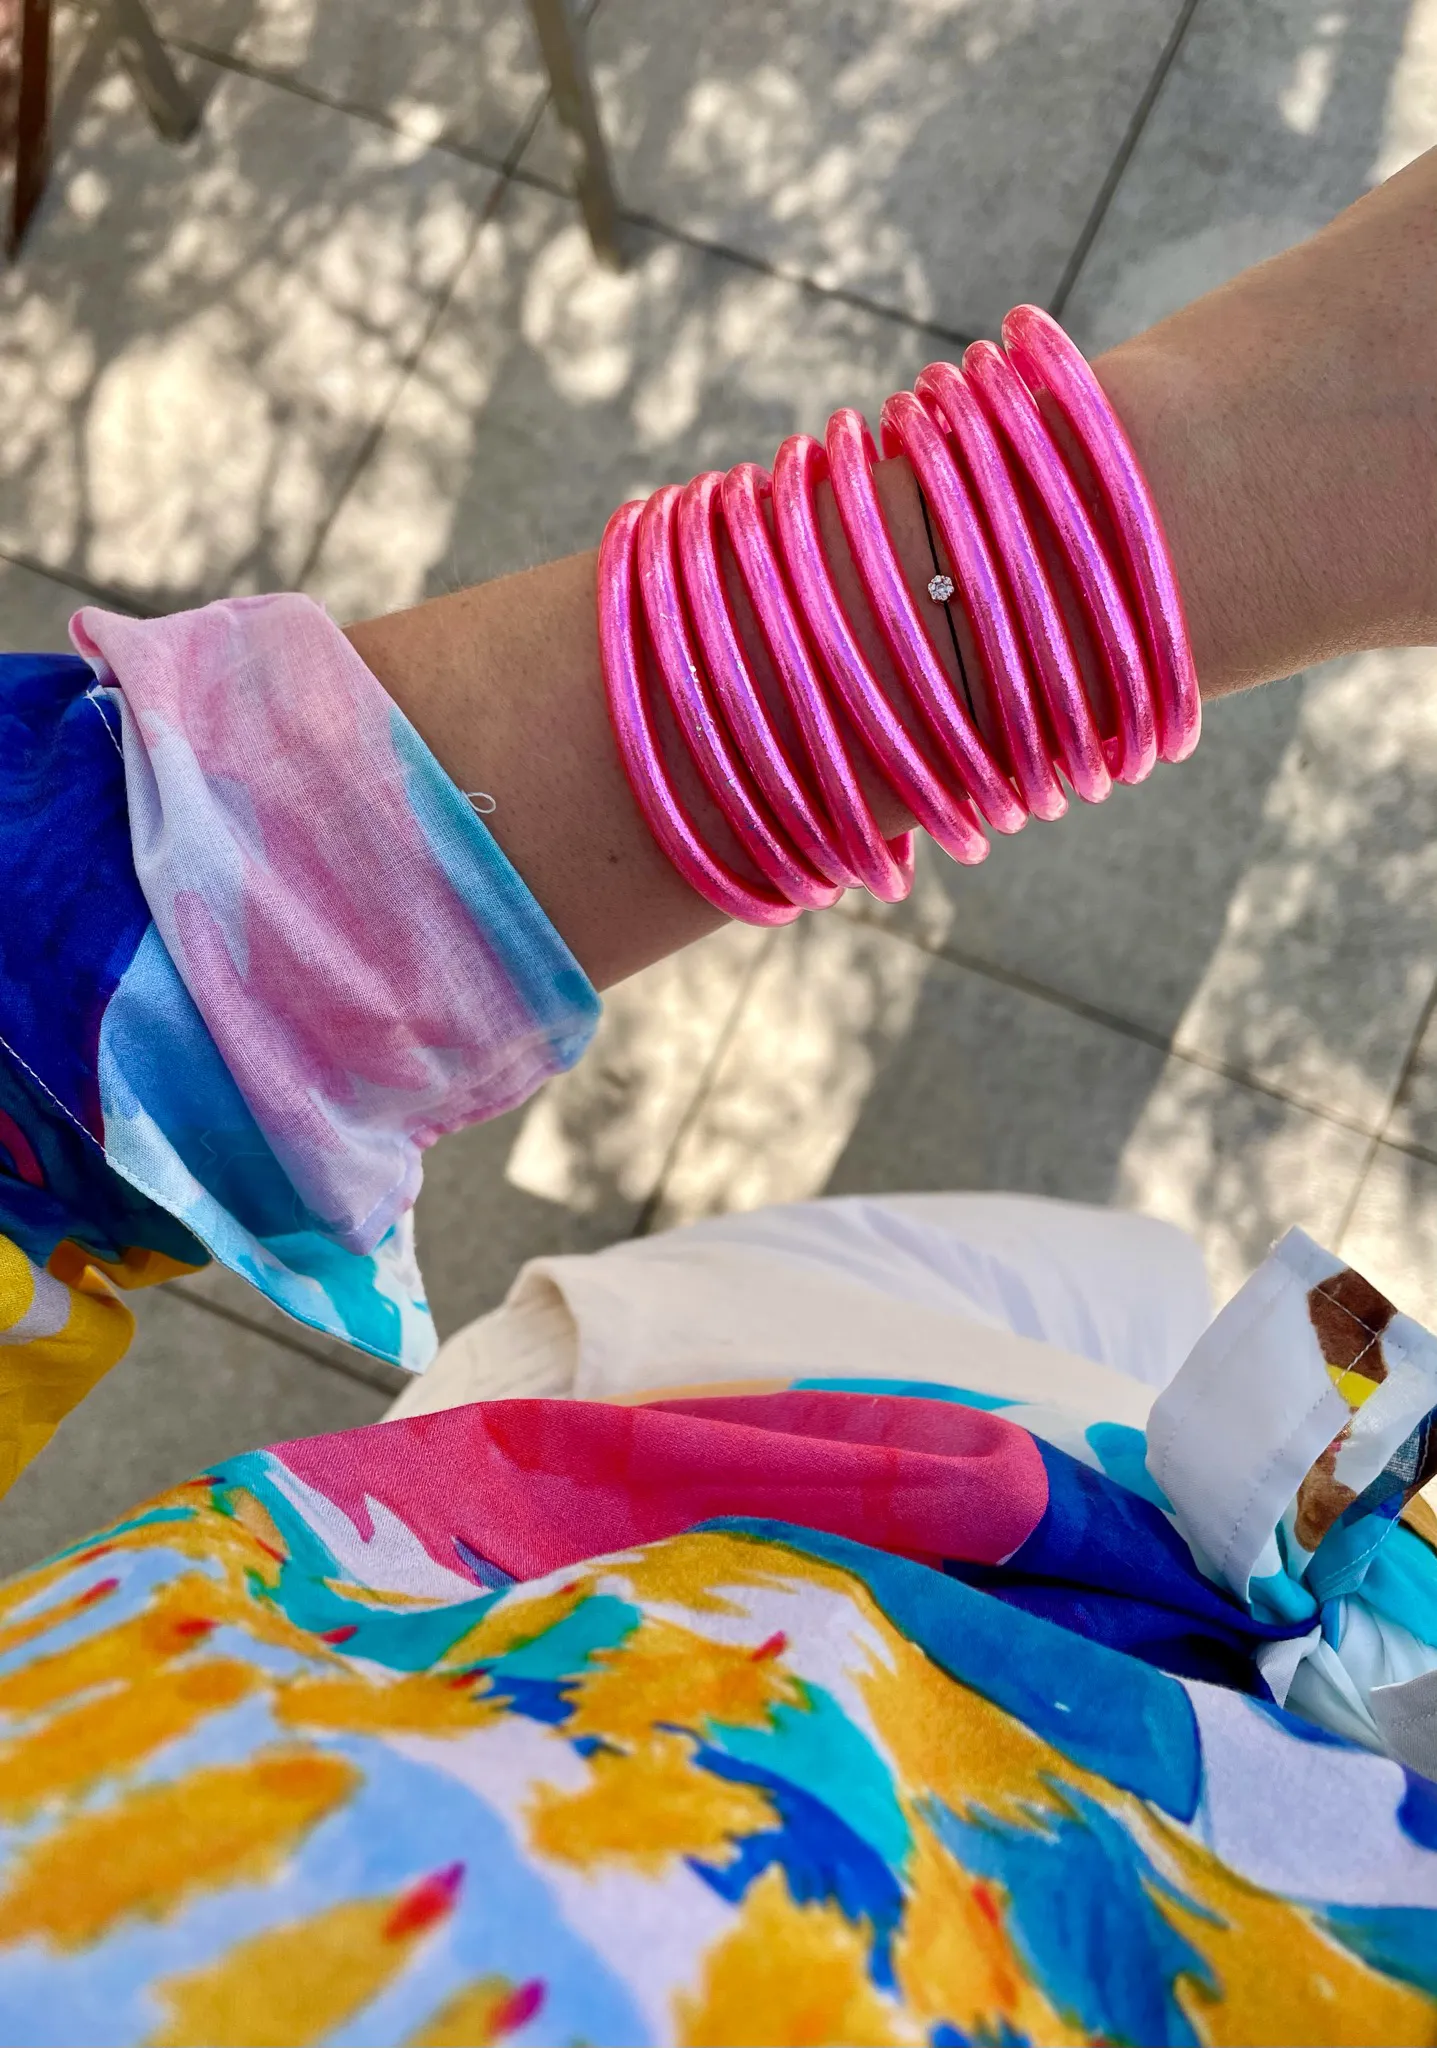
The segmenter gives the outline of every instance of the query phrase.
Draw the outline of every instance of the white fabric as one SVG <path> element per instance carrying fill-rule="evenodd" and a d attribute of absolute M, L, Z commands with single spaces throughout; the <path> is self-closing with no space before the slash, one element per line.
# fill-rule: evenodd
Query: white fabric
<path fill-rule="evenodd" d="M 1157 1485 L 1173 1504 L 1183 1536 L 1245 1602 L 1255 1569 L 1280 1570 L 1276 1554 L 1265 1560 L 1276 1527 L 1309 1469 L 1349 1421 L 1349 1409 L 1329 1374 L 1308 1315 L 1308 1288 L 1342 1271 L 1342 1262 L 1323 1252 L 1301 1233 L 1292 1230 L 1213 1321 L 1176 1378 L 1154 1405 L 1149 1424 L 1148 1467 Z"/>
<path fill-rule="evenodd" d="M 1357 1600 L 1342 1601 L 1339 1646 L 1323 1638 L 1320 1630 L 1304 1639 L 1304 1656 L 1297 1662 L 1285 1693 L 1273 1688 L 1275 1697 L 1288 1708 L 1370 1749 L 1383 1749 L 1401 1758 L 1402 1750 L 1389 1745 L 1375 1702 L 1380 1693 L 1397 1694 L 1426 1673 L 1437 1677 L 1437 1645 L 1425 1643 L 1389 1617 L 1376 1614 Z M 1267 1659 L 1260 1654 L 1257 1662 L 1271 1684 Z"/>
<path fill-rule="evenodd" d="M 1320 1797 L 1288 1796 L 1284 1787 L 1303 1772 L 1302 1750 L 1253 1700 L 1237 1692 L 1194 1681 L 1184 1682 L 1200 1731 L 1203 1766 L 1202 1804 L 1195 1825 L 1218 1859 L 1258 1888 L 1283 1890 L 1290 1896 L 1312 1896 L 1314 1872 L 1320 1871 L 1324 1901 L 1341 1907 L 1425 1905 L 1431 1880 L 1432 1856 L 1394 1818 L 1409 1789 L 1394 1761 L 1386 1775 L 1385 1797 L 1374 1797 L 1372 1786 L 1384 1782 L 1369 1756 L 1323 1748 Z"/>
<path fill-rule="evenodd" d="M 1312 1315 L 1311 1296 L 1346 1272 L 1343 1262 L 1293 1229 L 1214 1321 L 1153 1407 L 1147 1429 L 1149 1474 L 1170 1504 L 1172 1518 L 1201 1565 L 1262 1617 L 1301 1616 L 1304 1597 L 1315 1612 L 1311 1633 L 1258 1649 L 1258 1666 L 1278 1702 L 1371 1749 L 1385 1747 L 1373 1700 L 1375 1689 L 1407 1683 L 1437 1668 L 1437 1610 L 1428 1641 L 1364 1603 L 1360 1592 L 1366 1564 L 1391 1526 L 1375 1511 L 1355 1536 L 1342 1529 L 1339 1512 L 1387 1469 L 1437 1402 L 1437 1344 L 1421 1326 L 1396 1311 L 1374 1328 L 1375 1378 L 1330 1365 Z M 1311 1551 L 1300 1540 L 1299 1488 L 1320 1463 L 1333 1497 L 1328 1523 Z"/>
<path fill-rule="evenodd" d="M 523 1267 L 503 1307 L 449 1338 L 428 1371 L 400 1396 L 391 1415 L 423 1413 L 473 1400 L 527 1395 L 619 1399 L 662 1386 L 808 1377 L 881 1377 L 931 1381 L 1038 1403 L 1073 1403 L 1142 1429 L 1154 1389 L 1165 1385 L 1206 1324 L 1211 1307 L 1200 1251 L 1183 1231 L 1152 1219 L 1034 1197 L 960 1194 L 842 1198 L 726 1216 L 589 1255 L 536 1260 Z"/>
<path fill-rule="evenodd" d="M 1437 1670 L 1429 1670 L 1404 1682 L 1375 1687 L 1370 1696 L 1370 1708 L 1388 1754 L 1429 1778 L 1437 1779 Z"/>

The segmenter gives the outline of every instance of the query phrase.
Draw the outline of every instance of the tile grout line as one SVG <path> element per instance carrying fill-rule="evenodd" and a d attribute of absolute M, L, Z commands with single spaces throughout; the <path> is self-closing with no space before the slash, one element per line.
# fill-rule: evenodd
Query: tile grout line
<path fill-rule="evenodd" d="M 669 1176 L 683 1143 L 696 1124 L 700 1111 L 708 1099 L 740 1022 L 759 971 L 770 956 L 777 934 L 771 931 L 755 951 L 742 976 L 729 1012 L 689 1102 L 666 1148 L 652 1187 L 628 1236 L 632 1239 L 646 1237 L 653 1233 Z"/>
<path fill-rule="evenodd" d="M 0 544 L 0 560 L 72 591 L 79 597 L 108 607 L 122 610 L 138 617 L 156 617 L 161 615 L 154 607 L 122 591 L 92 582 L 69 568 L 49 565 L 21 550 Z"/>
<path fill-rule="evenodd" d="M 838 303 L 965 349 L 977 337 L 969 331 L 925 319 L 844 287 L 824 285 L 813 278 L 718 240 L 681 228 L 656 216 L 619 205 L 619 217 L 625 224 L 729 261 L 755 273 L 801 289 L 818 298 Z M 337 97 L 234 56 L 173 35 L 166 39 L 171 47 L 225 69 L 367 123 L 411 142 L 421 138 L 378 109 Z M 497 172 L 505 184 L 512 182 L 577 205 L 574 194 L 545 174 L 524 167 L 521 162 L 551 96 L 546 86 L 535 109 L 521 125 L 519 138 L 502 159 L 443 135 L 422 141 L 422 148 Z M 596 0 L 589 19 L 598 13 L 601 0 Z"/>
<path fill-rule="evenodd" d="M 535 104 L 530 113 L 520 125 L 516 138 L 506 155 L 502 167 L 503 176 L 506 184 L 513 180 L 523 155 L 532 142 L 552 97 L 551 89 L 546 86 L 541 91 Z"/>
<path fill-rule="evenodd" d="M 773 261 L 668 222 L 655 215 L 621 206 L 618 212 L 623 223 L 703 253 L 719 257 L 760 275 L 797 288 L 819 299 L 845 305 L 921 334 L 928 334 L 966 349 L 978 337 L 969 331 L 927 320 L 843 287 L 825 285 L 799 271 L 786 268 Z M 513 182 L 573 203 L 573 195 L 544 174 L 517 165 L 512 174 Z"/>
<path fill-rule="evenodd" d="M 520 157 L 529 146 L 553 94 L 546 82 L 499 165 L 481 153 L 437 140 L 425 146 L 497 171 L 496 180 L 445 291 L 436 300 L 431 317 L 403 370 L 388 405 L 367 431 L 303 562 L 299 583 L 307 581 L 318 562 L 340 512 L 377 449 L 399 403 L 452 301 L 484 227 L 494 220 L 514 179 Z M 373 118 L 402 136 L 407 132 L 367 110 L 349 106 L 342 109 L 357 118 Z M 583 25 L 585 34 L 603 0 L 592 0 Z M 253 76 L 282 90 L 285 84 L 268 74 L 250 71 Z M 318 95 L 309 94 L 321 104 L 334 104 Z"/>
<path fill-rule="evenodd" d="M 407 358 L 402 362 L 393 392 L 365 431 L 304 556 L 293 587 L 302 589 L 313 573 L 342 510 L 384 436 L 401 399 L 409 387 L 427 349 L 450 306 L 484 228 L 492 221 L 511 180 L 501 169 L 496 175 L 494 185 L 480 210 L 446 287 L 437 295 L 428 319 Z"/>
<path fill-rule="evenodd" d="M 249 1334 L 263 1339 L 324 1370 L 380 1393 L 398 1394 L 413 1376 L 397 1366 L 388 1370 L 402 1375 L 402 1386 L 385 1377 L 375 1376 L 358 1364 L 351 1365 L 347 1359 L 331 1357 L 311 1348 L 300 1340 L 251 1319 L 231 1308 L 175 1286 L 157 1297 L 209 1315 Z M 372 1364 L 384 1375 L 387 1362 L 373 1359 Z"/>
<path fill-rule="evenodd" d="M 1209 1073 L 1332 1126 L 1378 1143 L 1384 1141 L 1366 1120 L 1294 1095 L 1257 1075 L 1195 1047 L 1181 1046 L 1175 1037 L 1103 1009 L 1065 991 L 1042 984 L 1018 972 L 946 944 L 933 944 L 913 934 L 890 929 L 880 920 L 858 912 L 852 921 L 948 964 L 1145 1045 L 1167 1057 Z M 1408 1145 L 1396 1147 L 1425 1156 L 1418 1148 Z"/>
<path fill-rule="evenodd" d="M 1050 300 L 1048 311 L 1060 321 L 1083 266 L 1099 233 L 1159 95 L 1178 56 L 1201 0 L 1183 0 L 1177 19 L 1139 101 Z"/>
<path fill-rule="evenodd" d="M 186 37 L 172 34 L 163 39 L 169 48 L 229 72 L 371 125 L 426 150 L 449 156 L 506 175 L 509 157 L 498 158 L 477 146 L 441 136 L 424 137 L 380 109 L 316 88 L 299 78 L 274 72 L 230 51 L 221 51 Z M 541 91 L 541 107 L 547 96 L 547 87 Z M 531 118 L 526 114 L 521 129 Z"/>
<path fill-rule="evenodd" d="M 1339 1250 L 1352 1223 L 1362 1193 L 1380 1149 L 1387 1141 L 1385 1134 L 1416 1064 L 1426 1032 L 1437 1006 L 1437 979 L 1435 977 L 1418 1019 L 1404 1059 L 1378 1127 L 1370 1136 L 1363 1160 L 1340 1218 L 1334 1241 Z M 1415 1144 L 1398 1142 L 1390 1148 L 1419 1159 L 1437 1163 L 1427 1149 Z"/>

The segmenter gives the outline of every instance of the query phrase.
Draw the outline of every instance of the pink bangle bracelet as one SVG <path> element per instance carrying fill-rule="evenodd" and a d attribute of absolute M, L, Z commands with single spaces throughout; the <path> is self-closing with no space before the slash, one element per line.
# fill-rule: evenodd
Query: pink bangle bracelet
<path fill-rule="evenodd" d="M 982 821 L 1004 834 L 1064 813 L 1068 788 L 1089 803 L 1192 751 L 1200 729 L 1199 691 L 1177 583 L 1156 507 L 1123 428 L 1092 371 L 1056 323 L 1036 307 L 1017 307 L 1003 324 L 1004 349 L 976 342 L 959 367 L 937 363 L 882 408 L 883 453 L 906 457 L 950 563 L 927 586 L 935 604 L 956 600 L 951 647 L 969 702 L 955 689 L 946 655 L 901 568 L 874 477 L 876 450 L 862 415 L 843 409 L 830 418 L 824 444 L 795 434 L 778 451 L 771 475 L 749 463 L 619 508 L 606 527 L 598 569 L 600 647 L 608 702 L 622 765 L 653 837 L 682 879 L 728 916 L 778 925 L 860 883 L 885 902 L 900 900 L 913 881 L 912 835 L 883 833 L 869 794 L 878 786 L 957 860 L 972 865 L 989 851 Z M 753 873 L 745 875 L 706 840 L 670 769 L 677 743 Z M 821 537 L 817 490 L 828 481 L 867 621 L 841 595 Z M 959 640 L 960 627 L 977 665 L 975 695 Z M 753 622 L 747 635 L 735 607 L 745 600 Z M 1069 613 L 1049 563 L 1072 596 Z"/>
<path fill-rule="evenodd" d="M 1112 771 L 1117 780 L 1133 783 L 1146 777 L 1156 760 L 1155 717 L 1141 645 L 1117 576 L 1063 458 L 1044 425 L 1037 406 L 1000 351 L 990 343 L 977 342 L 966 351 L 962 373 L 1023 470 L 1038 499 L 1075 585 L 1110 690 L 1120 743 Z"/>
<path fill-rule="evenodd" d="M 911 832 L 885 841 L 866 801 L 795 611 L 763 508 L 772 496 L 771 477 L 756 464 L 744 463 L 729 471 L 722 484 L 722 508 L 728 537 L 780 685 L 792 709 L 833 826 L 834 840 L 850 876 L 882 901 L 902 901 L 911 887 L 915 859 Z"/>
<path fill-rule="evenodd" d="M 626 776 L 655 841 L 684 881 L 729 917 L 757 924 L 786 924 L 802 914 L 799 907 L 749 885 L 707 849 L 668 774 L 648 699 L 643 648 L 637 615 L 638 595 L 635 573 L 635 541 L 644 506 L 639 501 L 621 506 L 608 522 L 600 549 L 599 565 L 601 658 L 611 719 Z"/>
<path fill-rule="evenodd" d="M 753 678 L 722 578 L 715 529 L 723 474 L 710 472 L 693 479 L 677 500 L 677 540 L 683 587 L 720 710 L 771 811 L 799 858 L 815 871 L 815 882 L 804 882 L 805 907 L 820 907 L 833 900 L 854 878 L 834 849 L 775 727 Z"/>
<path fill-rule="evenodd" d="M 816 491 L 826 469 L 825 451 L 810 437 L 796 434 L 780 446 L 772 472 L 775 531 L 782 558 L 825 674 L 887 784 L 923 828 L 958 861 L 971 865 L 985 857 L 987 845 L 973 807 L 961 787 L 950 790 L 908 733 L 895 708 L 877 682 L 834 583 L 820 539 Z"/>
<path fill-rule="evenodd" d="M 1159 755 L 1166 761 L 1182 760 L 1197 746 L 1201 724 L 1199 688 L 1175 573 L 1157 509 L 1127 436 L 1091 368 L 1054 321 L 1034 307 L 1019 306 L 1006 317 L 1001 332 L 1010 363 L 1037 400 L 1049 394 L 1085 454 L 1115 529 L 1123 561 L 1138 599 L 1139 612 L 1158 689 Z"/>
<path fill-rule="evenodd" d="M 696 655 L 679 581 L 675 526 L 680 490 L 670 485 L 655 492 L 643 509 L 636 536 L 641 596 L 651 647 L 688 751 L 710 793 L 762 875 L 791 904 L 801 908 L 826 907 L 838 898 L 839 890 L 820 881 L 795 854 L 765 810 L 714 703 L 712 690 Z"/>
<path fill-rule="evenodd" d="M 883 514 L 872 472 L 876 453 L 866 421 L 853 409 L 841 409 L 830 417 L 826 437 L 829 479 L 849 549 L 895 669 L 908 687 L 948 772 L 968 791 L 995 829 L 1010 833 L 1021 829 L 1028 813 L 956 696 L 906 581 Z"/>
<path fill-rule="evenodd" d="M 905 454 L 934 516 L 956 579 L 956 590 L 987 675 L 1006 678 L 1008 688 L 999 690 L 996 710 L 1020 792 L 1031 814 L 1048 820 L 1063 814 L 1067 801 L 1047 744 L 1040 708 L 1032 689 L 1027 663 L 999 568 L 974 497 L 948 452 L 940 426 L 915 394 L 900 392 L 884 403 L 881 424 L 885 452 Z M 1041 608 L 1042 568 L 1009 477 L 1002 472 L 1003 489 L 995 490 L 982 474 L 985 456 L 1001 466 L 1002 456 L 975 407 L 975 420 L 987 443 L 973 448 L 969 465 L 1000 556 L 1008 560 L 1016 594 L 1032 582 Z M 1055 601 L 1047 590 L 1047 617 L 1039 621 L 1030 605 L 1023 617 L 1063 643 L 1071 676 L 1070 689 L 1088 710 Z M 1089 795 L 1088 783 L 1074 777 L 1074 746 L 1060 744 L 1060 761 L 1082 795 Z"/>

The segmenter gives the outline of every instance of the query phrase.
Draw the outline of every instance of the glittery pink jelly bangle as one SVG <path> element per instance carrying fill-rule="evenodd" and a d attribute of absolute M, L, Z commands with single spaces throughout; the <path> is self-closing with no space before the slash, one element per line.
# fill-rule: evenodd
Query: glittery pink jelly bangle
<path fill-rule="evenodd" d="M 1029 675 L 1028 663 L 1001 575 L 973 495 L 945 443 L 942 430 L 915 394 L 904 392 L 886 400 L 880 420 L 885 454 L 904 454 L 932 513 L 954 572 L 955 588 L 983 665 L 986 703 L 1002 729 L 1010 768 L 1029 813 L 1054 820 L 1066 810 L 1066 798 L 1053 761 Z M 1071 744 L 1062 751 L 1061 762 L 1071 775 Z M 993 506 L 1001 514 L 1011 497 L 1011 493 Z"/>
<path fill-rule="evenodd" d="M 637 530 L 638 579 L 651 647 L 686 745 L 710 793 L 762 875 L 788 902 L 801 908 L 829 907 L 842 892 L 807 868 L 769 818 L 720 716 L 705 674 L 697 658 L 678 575 L 675 528 L 680 489 L 667 485 L 654 493 L 644 508 Z"/>
<path fill-rule="evenodd" d="M 1078 794 L 1089 801 L 1101 801 L 1111 790 L 1111 776 L 1104 759 L 1103 744 L 1059 602 L 1005 456 L 979 402 L 954 365 L 936 362 L 919 375 L 913 400 L 957 454 L 956 470 L 970 484 L 1023 630 L 1024 643 L 1057 743 L 1057 762 Z"/>
<path fill-rule="evenodd" d="M 976 342 L 964 353 L 963 374 L 1022 468 L 1045 513 L 1073 581 L 1113 696 L 1121 753 L 1110 765 L 1117 780 L 1134 783 L 1148 775 L 1156 757 L 1156 719 L 1144 650 L 1127 605 L 1125 593 L 1064 460 L 1042 420 L 1034 400 L 998 348 L 987 342 Z"/>
<path fill-rule="evenodd" d="M 605 528 L 598 565 L 600 651 L 610 717 L 627 780 L 655 841 L 684 881 L 729 917 L 761 925 L 789 924 L 801 914 L 800 907 L 751 887 L 707 849 L 669 775 L 649 705 L 645 678 L 643 640 L 639 628 L 635 544 L 644 506 L 640 501 L 618 507 Z"/>
<path fill-rule="evenodd" d="M 717 702 L 738 750 L 777 820 L 799 854 L 830 886 L 830 897 L 853 880 L 776 729 L 754 679 L 736 625 L 720 567 L 715 529 L 723 474 L 711 471 L 694 478 L 680 493 L 677 510 L 678 559 L 685 598 Z"/>
<path fill-rule="evenodd" d="M 886 841 L 863 793 L 800 623 L 763 509 L 771 499 L 771 476 L 757 464 L 743 463 L 730 470 L 722 485 L 722 507 L 727 535 L 777 677 L 792 710 L 831 819 L 835 841 L 852 876 L 880 900 L 896 903 L 908 894 L 914 871 L 913 835 L 908 832 Z"/>
<path fill-rule="evenodd" d="M 962 787 L 952 788 L 930 765 L 875 678 L 839 596 L 820 540 L 815 493 L 827 467 L 823 448 L 811 437 L 797 434 L 783 443 L 775 459 L 772 481 L 776 534 L 802 617 L 827 675 L 879 770 L 920 825 L 958 861 L 972 866 L 986 857 L 988 846 L 974 809 Z"/>
<path fill-rule="evenodd" d="M 919 709 L 950 780 L 966 791 L 996 830 L 1011 833 L 1021 829 L 1028 813 L 991 755 L 978 729 L 960 704 L 911 593 L 886 524 L 871 472 L 876 453 L 868 426 L 858 412 L 847 408 L 834 412 L 828 423 L 825 446 L 829 478 L 853 563 L 890 656 Z"/>
<path fill-rule="evenodd" d="M 911 834 L 884 839 L 864 789 L 854 743 L 899 803 L 960 862 L 975 863 L 989 850 L 981 821 L 1004 833 L 1066 809 L 1065 783 L 1089 802 L 1193 747 L 1199 730 L 1198 691 L 1178 588 L 1154 504 L 1120 424 L 1090 369 L 1046 314 L 1018 307 L 1003 326 L 1012 359 L 988 342 L 971 346 L 962 367 L 936 363 L 882 409 L 883 450 L 906 457 L 953 569 L 928 583 L 932 602 L 960 602 L 981 695 L 976 705 L 954 618 L 948 619 L 967 710 L 894 550 L 874 475 L 874 443 L 860 414 L 841 410 L 829 421 L 825 445 L 796 434 L 777 451 L 772 477 L 752 463 L 658 491 L 645 506 L 621 507 L 607 527 L 599 564 L 600 643 L 610 710 L 626 774 L 656 841 L 688 884 L 729 915 L 779 925 L 858 880 L 887 902 L 905 894 L 914 873 Z M 858 587 L 898 687 L 890 694 L 841 593 L 823 544 L 816 492 L 828 481 Z M 664 753 L 674 731 L 754 874 L 747 879 L 706 843 L 676 786 Z M 736 616 L 730 550 L 772 672 L 761 680 Z M 1085 681 L 1064 607 L 1070 589 L 1082 620 L 1079 638 L 1095 675 Z M 656 723 L 653 687 L 665 696 L 673 726 Z M 1065 430 L 1071 463 L 1048 420 Z M 1049 563 L 1066 577 L 1061 600 Z"/>
<path fill-rule="evenodd" d="M 1177 578 L 1157 507 L 1122 424 L 1088 363 L 1056 322 L 1035 306 L 1020 306 L 1008 314 L 1001 329 L 1009 361 L 1035 398 L 1050 396 L 1081 448 L 1110 517 L 1133 590 L 1157 685 L 1160 757 L 1170 762 L 1185 758 L 1198 743 L 1201 721 L 1199 688 Z"/>

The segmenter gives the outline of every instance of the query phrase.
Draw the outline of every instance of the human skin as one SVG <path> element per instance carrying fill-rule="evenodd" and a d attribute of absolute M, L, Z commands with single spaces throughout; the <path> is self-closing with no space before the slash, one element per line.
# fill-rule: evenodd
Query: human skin
<path fill-rule="evenodd" d="M 1144 466 L 1164 522 L 1182 590 L 1203 697 L 1215 698 L 1345 652 L 1437 640 L 1437 149 L 1433 150 L 1342 214 L 1317 236 L 1204 297 L 1093 364 Z M 722 915 L 681 881 L 652 840 L 624 777 L 605 709 L 596 620 L 594 549 L 349 628 L 353 644 L 462 788 L 493 795 L 492 832 L 597 986 L 605 987 L 715 928 Z M 917 491 L 905 461 L 880 463 L 877 484 L 905 574 L 919 593 L 933 572 Z M 882 683 L 898 687 L 865 605 L 825 486 L 820 507 L 832 570 Z M 670 761 L 705 836 L 742 871 L 747 859 L 679 752 Z M 908 823 L 890 792 L 866 774 L 867 792 L 886 831 Z M 754 666 L 767 676 L 762 646 L 732 572 L 729 582 Z"/>

